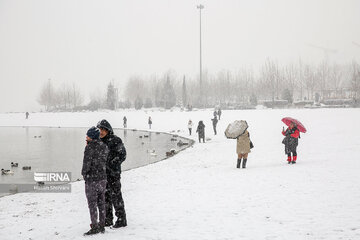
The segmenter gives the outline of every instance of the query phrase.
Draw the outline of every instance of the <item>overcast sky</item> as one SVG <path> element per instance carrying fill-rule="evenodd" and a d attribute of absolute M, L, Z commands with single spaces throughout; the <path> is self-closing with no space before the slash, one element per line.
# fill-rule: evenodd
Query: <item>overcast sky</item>
<path fill-rule="evenodd" d="M 103 91 L 108 82 L 113 78 L 119 87 L 133 74 L 144 75 L 161 74 L 171 68 L 178 74 L 196 77 L 199 70 L 199 12 L 195 6 L 201 2 L 205 7 L 202 14 L 203 24 L 203 67 L 212 73 L 225 69 L 234 71 L 243 66 L 251 67 L 255 69 L 269 57 L 281 63 L 295 62 L 299 57 L 308 62 L 320 62 L 324 57 L 324 51 L 306 45 L 310 44 L 337 50 L 337 54 L 329 56 L 340 63 L 360 60 L 360 48 L 352 42 L 360 43 L 360 0 L 214 0 L 210 1 L 182 0 L 55 0 L 0 0 L 0 112 L 11 111 L 32 111 L 41 109 L 35 100 L 43 83 L 50 78 L 55 85 L 59 85 L 63 82 L 76 82 L 85 96 L 97 90 Z"/>

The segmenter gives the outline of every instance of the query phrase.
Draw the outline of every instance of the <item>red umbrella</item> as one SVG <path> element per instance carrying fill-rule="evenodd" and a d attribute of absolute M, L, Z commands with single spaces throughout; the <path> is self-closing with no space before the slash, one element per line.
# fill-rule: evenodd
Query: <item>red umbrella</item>
<path fill-rule="evenodd" d="M 307 130 L 306 129 L 303 124 L 299 121 L 295 119 L 288 117 L 286 117 L 282 119 L 282 123 L 283 121 L 288 127 L 291 123 L 295 123 L 296 126 L 300 132 L 306 133 Z"/>

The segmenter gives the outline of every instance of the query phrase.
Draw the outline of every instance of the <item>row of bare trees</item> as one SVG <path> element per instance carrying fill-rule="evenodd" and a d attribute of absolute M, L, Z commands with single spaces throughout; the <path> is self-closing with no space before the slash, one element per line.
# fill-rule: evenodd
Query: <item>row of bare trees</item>
<path fill-rule="evenodd" d="M 62 110 L 63 111 L 72 110 L 76 110 L 78 107 L 83 105 L 84 100 L 79 88 L 74 84 L 68 84 L 64 83 L 60 86 L 56 88 L 52 82 L 50 78 L 47 82 L 45 82 L 40 92 L 38 99 L 38 103 L 43 106 L 44 106 L 46 111 Z"/>
<path fill-rule="evenodd" d="M 227 104 L 236 105 L 256 104 L 257 100 L 278 100 L 283 99 L 289 102 L 309 100 L 312 101 L 319 101 L 323 99 L 340 98 L 359 98 L 360 76 L 360 67 L 358 63 L 354 62 L 350 64 L 342 64 L 331 63 L 324 61 L 316 65 L 308 64 L 301 61 L 283 66 L 271 59 L 267 59 L 257 72 L 249 68 L 243 68 L 236 72 L 224 70 L 214 74 L 203 72 L 203 78 L 202 91 L 200 91 L 200 85 L 197 79 L 178 75 L 173 71 L 168 71 L 159 77 L 155 75 L 148 77 L 135 76 L 130 78 L 127 83 L 124 93 L 124 99 L 128 99 L 131 102 L 140 97 L 152 101 L 154 106 L 162 107 L 157 100 L 159 97 L 159 89 L 163 86 L 165 81 L 169 81 L 175 90 L 176 99 L 176 103 L 183 106 L 192 105 L 200 107 L 208 107 Z"/>
<path fill-rule="evenodd" d="M 324 99 L 341 98 L 350 98 L 358 100 L 360 96 L 360 65 L 355 61 L 349 64 L 340 64 L 324 61 L 316 65 L 305 63 L 300 60 L 293 64 L 281 65 L 272 59 L 267 59 L 257 72 L 250 68 L 241 68 L 235 72 L 225 70 L 212 74 L 206 71 L 202 75 L 203 82 L 201 91 L 198 78 L 181 75 L 171 70 L 159 75 L 142 76 L 138 75 L 131 76 L 126 83 L 125 87 L 121 89 L 115 88 L 113 81 L 109 83 L 105 95 L 100 97 L 98 93 L 90 96 L 90 102 L 84 109 L 95 110 L 101 108 L 113 109 L 134 107 L 138 109 L 143 107 L 147 108 L 154 107 L 170 108 L 174 106 L 194 107 L 237 106 L 256 105 L 259 100 L 269 101 L 284 100 L 288 102 L 309 100 L 317 102 Z M 83 97 L 78 88 L 75 84 L 63 84 L 55 89 L 50 79 L 44 85 L 37 100 L 47 111 L 54 110 L 74 110 L 83 104 Z"/>

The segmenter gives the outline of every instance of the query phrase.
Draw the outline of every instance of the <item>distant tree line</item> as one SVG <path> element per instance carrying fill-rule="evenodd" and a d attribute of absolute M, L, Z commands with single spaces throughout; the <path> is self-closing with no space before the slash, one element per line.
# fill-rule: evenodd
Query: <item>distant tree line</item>
<path fill-rule="evenodd" d="M 40 105 L 44 106 L 46 111 L 50 111 L 61 110 L 61 111 L 76 110 L 83 105 L 84 99 L 81 93 L 79 88 L 74 84 L 69 84 L 63 83 L 59 88 L 55 88 L 51 80 L 45 82 L 40 92 L 39 96 L 37 100 Z"/>
<path fill-rule="evenodd" d="M 155 76 L 145 77 L 133 76 L 127 81 L 127 85 L 124 92 L 124 98 L 129 103 L 135 103 L 134 108 L 147 107 L 155 107 L 170 108 L 176 105 L 185 107 L 190 106 L 198 107 L 231 106 L 242 106 L 257 105 L 259 101 L 273 101 L 284 100 L 289 103 L 296 101 L 313 101 L 318 102 L 325 99 L 346 98 L 359 99 L 360 95 L 360 65 L 354 61 L 350 64 L 342 64 L 330 63 L 325 60 L 316 65 L 307 64 L 299 60 L 298 62 L 281 66 L 275 60 L 267 59 L 257 72 L 249 68 L 242 68 L 236 72 L 224 70 L 214 74 L 203 72 L 203 78 L 202 91 L 200 91 L 200 85 L 198 79 L 194 78 L 188 78 L 184 76 L 177 76 L 175 72 L 169 71 L 165 73 L 160 77 Z"/>
<path fill-rule="evenodd" d="M 281 65 L 275 60 L 267 59 L 257 72 L 249 68 L 241 68 L 235 72 L 225 70 L 212 74 L 204 71 L 202 75 L 202 90 L 200 90 L 199 78 L 179 75 L 170 70 L 160 75 L 142 76 L 134 75 L 129 78 L 123 88 L 118 91 L 113 81 L 108 84 L 104 95 L 94 94 L 90 96 L 90 102 L 82 109 L 95 110 L 102 108 L 112 109 L 123 108 L 133 108 L 137 109 L 157 107 L 167 109 L 177 106 L 187 108 L 197 107 L 201 108 L 218 106 L 227 107 L 231 106 L 238 107 L 255 106 L 261 101 L 285 101 L 289 103 L 304 101 L 312 101 L 319 102 L 326 99 L 351 98 L 359 102 L 360 94 L 360 65 L 355 61 L 350 64 L 329 63 L 326 59 L 317 65 L 305 63 L 300 60 L 295 63 L 285 65 Z M 56 109 L 67 110 L 74 110 L 83 104 L 83 98 L 75 84 L 69 85 L 64 84 L 55 90 L 50 80 L 44 84 L 38 102 L 45 107 L 47 111 Z"/>

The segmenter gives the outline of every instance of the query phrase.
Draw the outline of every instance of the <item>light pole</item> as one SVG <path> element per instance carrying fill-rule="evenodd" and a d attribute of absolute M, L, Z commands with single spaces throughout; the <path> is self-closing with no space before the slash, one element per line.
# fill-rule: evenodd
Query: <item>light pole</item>
<path fill-rule="evenodd" d="M 201 22 L 201 10 L 205 7 L 201 4 L 199 5 L 197 5 L 197 9 L 199 9 L 200 23 L 200 105 L 202 108 L 203 100 L 203 94 L 202 77 L 202 39 Z"/>

